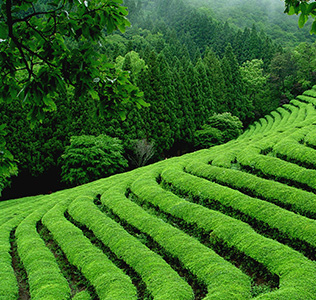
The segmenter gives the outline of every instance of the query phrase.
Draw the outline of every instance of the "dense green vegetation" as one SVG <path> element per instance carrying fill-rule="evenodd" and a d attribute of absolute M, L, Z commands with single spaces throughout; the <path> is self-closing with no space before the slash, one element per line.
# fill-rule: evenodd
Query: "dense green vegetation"
<path fill-rule="evenodd" d="M 316 85 L 313 88 L 254 123 L 239 137 L 224 144 L 166 160 L 130 171 L 105 178 L 77 187 L 50 194 L 4 201 L 0 202 L 0 299 L 20 299 L 26 297 L 33 299 L 157 299 L 169 300 L 184 299 L 270 299 L 316 299 L 315 257 L 316 181 Z M 220 126 L 223 122 L 222 117 L 210 118 L 210 126 Z"/>
<path fill-rule="evenodd" d="M 264 25 L 266 15 L 253 12 L 252 17 L 260 20 L 256 26 L 244 23 L 244 15 L 263 7 L 231 2 L 231 16 L 242 10 L 234 23 L 221 21 L 227 17 L 225 2 L 216 3 L 218 16 L 207 1 L 150 1 L 126 0 L 133 26 L 125 32 L 127 21 L 123 1 L 34 2 L 5 0 L 1 2 L 0 21 L 0 76 L 3 82 L 0 91 L 0 149 L 0 191 L 9 184 L 10 177 L 18 172 L 17 181 L 4 191 L 4 198 L 17 199 L 0 201 L 0 300 L 30 299 L 119 300 L 125 299 L 146 300 L 247 300 L 316 299 L 316 239 L 316 84 L 316 44 L 305 43 L 295 34 L 276 39 L 273 35 L 283 26 Z M 288 14 L 299 14 L 298 23 L 302 28 L 309 16 L 314 17 L 316 4 L 297 0 L 285 0 Z M 42 195 L 18 198 L 33 193 Z M 314 21 L 310 32 L 316 32 Z"/>
<path fill-rule="evenodd" d="M 250 1 L 230 0 L 187 0 L 188 3 L 208 13 L 212 17 L 223 22 L 227 21 L 233 28 L 242 30 L 246 27 L 250 28 L 254 23 L 259 30 L 263 30 L 276 42 L 285 47 L 290 47 L 297 46 L 299 43 L 306 42 L 314 43 L 316 37 L 309 34 L 311 21 L 309 21 L 307 26 L 303 28 L 299 28 L 298 23 L 299 17 L 292 15 L 291 16 L 284 14 L 285 8 L 283 1 L 265 0 L 266 1 L 254 0 Z M 291 4 L 292 2 L 296 7 L 296 1 L 289 0 L 284 2 Z"/>
<path fill-rule="evenodd" d="M 255 120 L 293 99 L 315 83 L 316 51 L 315 44 L 292 40 L 284 33 L 287 44 L 275 38 L 268 28 L 256 22 L 247 24 L 240 23 L 236 26 L 230 22 L 223 23 L 226 6 L 218 5 L 218 14 L 214 15 L 207 8 L 207 1 L 201 7 L 193 1 L 194 6 L 190 6 L 184 1 L 143 1 L 125 0 L 129 13 L 129 19 L 133 25 L 124 33 L 104 33 L 103 39 L 91 38 L 96 45 L 89 48 L 96 56 L 86 64 L 92 66 L 97 57 L 113 65 L 104 64 L 104 74 L 114 85 L 107 86 L 107 95 L 112 95 L 107 104 L 91 90 L 96 86 L 85 86 L 88 92 L 69 87 L 58 95 L 53 91 L 52 102 L 46 102 L 58 111 L 47 113 L 41 124 L 37 123 L 31 128 L 27 116 L 34 110 L 40 115 L 48 107 L 40 105 L 39 111 L 33 102 L 22 107 L 19 98 L 0 103 L 0 118 L 7 134 L 0 146 L 6 154 L 0 157 L 7 171 L 6 177 L 16 173 L 15 162 L 18 168 L 18 176 L 13 178 L 13 186 L 4 190 L 4 198 L 17 197 L 14 191 L 22 191 L 19 184 L 29 182 L 28 186 L 42 187 L 38 192 L 46 192 L 66 187 L 62 182 L 61 156 L 70 144 L 71 137 L 84 135 L 97 136 L 103 134 L 122 140 L 123 156 L 129 161 L 126 170 L 145 164 L 191 151 L 207 145 L 199 140 L 200 133 L 208 127 L 209 118 L 216 114 L 230 113 L 241 121 L 244 129 Z M 130 102 L 118 107 L 114 95 L 120 95 L 118 81 L 136 92 L 138 87 L 144 94 L 143 99 L 151 106 L 140 110 Z M 81 49 L 83 42 L 90 42 L 89 38 L 77 28 L 77 36 L 63 39 L 62 44 L 69 49 Z M 212 129 L 210 133 L 216 137 L 211 144 L 228 141 Z M 236 7 L 236 11 L 242 12 L 237 20 L 244 20 L 244 9 Z M 126 119 L 123 123 L 120 115 L 114 113 L 127 111 Z M 138 97 L 131 99 L 128 94 L 126 99 L 145 105 Z M 7 186 L 8 180 L 1 179 L 0 186 Z M 37 72 L 36 63 L 29 62 L 31 67 Z M 36 192 L 23 190 L 25 195 Z M 71 184 L 79 184 L 83 181 L 75 181 Z M 73 69 L 80 69 L 76 64 Z M 28 75 L 22 70 L 21 75 Z"/>
<path fill-rule="evenodd" d="M 87 183 L 103 177 L 106 177 L 123 171 L 127 166 L 127 160 L 123 157 L 122 152 L 123 148 L 120 140 L 116 138 L 112 138 L 105 135 L 100 135 L 96 137 L 92 136 L 74 136 L 71 138 L 70 145 L 66 147 L 65 152 L 61 157 L 62 180 L 70 185 L 75 185 Z"/>

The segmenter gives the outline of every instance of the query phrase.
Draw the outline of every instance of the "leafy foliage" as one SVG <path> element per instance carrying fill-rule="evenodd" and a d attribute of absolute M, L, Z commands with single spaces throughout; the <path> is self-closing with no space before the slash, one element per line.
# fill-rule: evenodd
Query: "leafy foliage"
<path fill-rule="evenodd" d="M 299 28 L 303 28 L 309 17 L 311 17 L 315 19 L 316 15 L 316 1 L 312 2 L 309 0 L 305 1 L 295 0 L 285 0 L 286 7 L 285 12 L 289 14 L 290 15 L 296 14 L 296 15 L 300 14 L 298 22 Z M 312 34 L 316 34 L 316 20 L 314 20 L 311 26 L 310 33 Z"/>
<path fill-rule="evenodd" d="M 144 104 L 138 89 L 129 83 L 127 72 L 118 72 L 113 66 L 106 63 L 105 58 L 96 50 L 100 45 L 104 28 L 110 33 L 117 29 L 123 32 L 130 23 L 126 18 L 127 12 L 126 8 L 121 6 L 122 1 L 108 1 L 104 2 L 94 1 L 72 1 L 56 0 L 42 7 L 37 1 L 22 1 L 17 3 L 7 0 L 2 3 L 0 16 L 1 40 L 1 61 L 0 59 L 2 85 L 0 91 L 0 99 L 5 102 L 17 97 L 25 104 L 30 105 L 29 119 L 34 120 L 42 120 L 46 111 L 52 111 L 56 109 L 54 100 L 58 94 L 65 94 L 68 87 L 73 85 L 75 97 L 79 98 L 84 95 L 89 94 L 97 103 L 101 113 L 107 113 L 109 109 L 116 110 L 120 103 L 133 102 Z"/>
<path fill-rule="evenodd" d="M 70 141 L 71 143 L 66 149 L 61 158 L 62 180 L 71 186 L 83 184 L 107 176 L 123 171 L 127 166 L 127 161 L 122 155 L 123 148 L 120 140 L 116 138 L 112 138 L 105 135 L 100 135 L 96 137 L 92 136 L 73 136 Z"/>
<path fill-rule="evenodd" d="M 114 65 L 108 64 L 104 55 L 98 50 L 102 44 L 104 27 L 110 33 L 118 29 L 123 33 L 130 24 L 126 17 L 127 13 L 126 7 L 120 6 L 124 1 L 77 1 L 55 0 L 47 4 L 40 1 L 17 1 L 8 0 L 1 1 L 0 20 L 0 102 L 10 103 L 17 98 L 28 111 L 28 118 L 34 126 L 36 120 L 42 121 L 46 112 L 57 110 L 56 101 L 57 97 L 69 95 L 69 90 L 77 100 L 84 99 L 88 96 L 94 100 L 98 115 L 119 114 L 121 118 L 125 118 L 125 104 L 131 102 L 140 107 L 146 105 L 138 88 L 130 83 L 128 72 L 115 69 Z M 13 159 L 9 153 L 1 149 L 3 153 L 2 164 L 0 171 L 0 177 L 7 177 L 10 172 L 10 165 L 5 168 L 4 162 L 9 163 Z"/>
<path fill-rule="evenodd" d="M 129 19 L 133 20 L 133 26 L 123 34 L 117 31 L 95 40 L 90 37 L 80 36 L 80 29 L 76 37 L 63 35 L 65 47 L 71 52 L 77 52 L 77 68 L 75 73 L 74 86 L 67 84 L 66 92 L 62 92 L 51 98 L 58 111 L 47 114 L 41 125 L 30 129 L 25 119 L 30 103 L 20 109 L 20 100 L 12 99 L 12 103 L 3 103 L 0 107 L 0 118 L 7 126 L 6 146 L 18 161 L 20 175 L 17 179 L 22 181 L 24 176 L 39 179 L 51 172 L 55 174 L 58 188 L 60 170 L 57 166 L 57 162 L 71 136 L 106 134 L 121 139 L 124 146 L 124 156 L 133 158 L 131 142 L 145 140 L 155 143 L 155 152 L 151 161 L 182 154 L 194 150 L 194 133 L 208 122 L 209 116 L 229 111 L 240 119 L 246 127 L 256 119 L 261 118 L 279 105 L 288 102 L 296 96 L 312 86 L 316 79 L 315 66 L 315 45 L 301 44 L 295 49 L 285 51 L 271 40 L 263 31 L 261 25 L 245 19 L 248 23 L 239 24 L 240 30 L 236 30 L 231 21 L 219 24 L 209 9 L 196 9 L 202 5 L 207 6 L 207 1 L 199 1 L 194 8 L 186 6 L 183 0 L 168 1 L 146 1 L 130 0 L 124 2 L 129 8 Z M 140 111 L 124 97 L 129 95 L 128 90 L 124 88 L 130 81 L 144 92 L 144 100 L 152 106 Z M 84 68 L 79 75 L 80 62 L 85 63 L 80 51 L 85 43 L 90 43 L 91 47 L 85 50 L 89 61 L 88 51 L 93 57 L 90 62 L 82 66 L 96 65 L 104 70 L 105 82 L 102 77 L 89 78 L 90 71 Z M 253 3 L 244 4 L 248 9 L 239 11 L 234 1 L 231 15 L 247 15 L 251 20 L 256 18 L 257 11 L 250 14 Z M 215 138 L 214 142 L 208 142 L 202 147 L 219 142 L 220 138 L 217 131 L 213 129 L 206 136 Z M 33 7 L 37 11 L 55 7 L 37 4 Z M 78 90 L 75 84 L 83 78 L 82 84 L 89 90 Z M 19 70 L 19 76 L 27 76 L 27 70 Z M 217 10 L 223 12 L 223 3 L 218 3 Z M 44 23 L 48 21 L 48 14 L 40 17 Z M 35 75 L 41 66 L 36 64 L 33 68 Z M 102 115 L 104 118 L 94 118 L 95 114 Z M 64 68 L 71 70 L 72 62 Z M 88 86 L 92 78 L 93 90 Z M 291 27 L 283 26 L 288 31 L 292 31 Z M 284 39 L 289 40 L 284 32 L 282 43 Z M 124 111 L 128 112 L 123 123 Z M 282 3 L 279 12 L 283 16 Z M 263 3 L 255 1 L 260 8 Z M 87 8 L 83 2 L 81 9 Z M 286 20 L 292 18 L 285 15 Z"/>
<path fill-rule="evenodd" d="M 209 119 L 207 124 L 203 125 L 201 130 L 197 130 L 194 135 L 195 142 L 195 146 L 200 149 L 203 148 L 208 148 L 212 146 L 220 144 L 236 138 L 241 134 L 243 125 L 241 121 L 240 121 L 238 117 L 234 116 L 230 113 L 227 112 L 222 114 L 215 114 L 211 117 Z"/>
<path fill-rule="evenodd" d="M 268 83 L 268 75 L 263 68 L 264 64 L 262 60 L 254 59 L 253 60 L 244 62 L 241 66 L 240 70 L 244 86 L 244 91 L 248 98 L 253 104 L 253 108 L 255 115 L 257 118 L 265 114 L 269 113 L 274 106 L 272 102 L 270 89 Z M 277 106 L 275 104 L 275 109 Z"/>
<path fill-rule="evenodd" d="M 17 172 L 16 162 L 12 154 L 7 150 L 6 145 L 5 136 L 7 133 L 5 129 L 5 124 L 1 125 L 0 126 L 0 174 L 2 174 L 2 176 L 0 176 L 0 196 L 3 189 L 8 183 L 7 178 L 18 173 Z"/>

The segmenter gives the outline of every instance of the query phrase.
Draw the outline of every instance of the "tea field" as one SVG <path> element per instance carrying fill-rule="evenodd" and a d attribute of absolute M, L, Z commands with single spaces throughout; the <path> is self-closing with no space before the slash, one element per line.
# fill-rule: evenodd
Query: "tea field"
<path fill-rule="evenodd" d="M 0 203 L 0 299 L 6 300 L 17 299 L 106 299 L 110 300 L 135 299 L 175 300 L 198 299 L 273 299 L 277 300 L 316 299 L 316 108 L 316 85 L 315 87 L 255 123 L 239 138 L 222 145 L 166 160 L 130 172 L 117 175 L 74 188 L 47 195 L 4 201 Z"/>

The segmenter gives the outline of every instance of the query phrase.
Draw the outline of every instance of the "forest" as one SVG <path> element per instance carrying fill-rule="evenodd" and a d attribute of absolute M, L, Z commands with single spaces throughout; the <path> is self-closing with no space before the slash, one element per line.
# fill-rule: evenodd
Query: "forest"
<path fill-rule="evenodd" d="M 16 161 L 17 169 L 12 176 L 0 181 L 3 199 L 50 192 L 63 188 L 79 185 L 102 177 L 125 171 L 167 158 L 226 142 L 230 139 L 235 138 L 252 123 L 311 88 L 316 80 L 316 45 L 307 28 L 303 28 L 299 35 L 289 28 L 297 27 L 297 19 L 273 17 L 277 23 L 265 21 L 268 15 L 256 13 L 251 5 L 247 8 L 253 13 L 246 23 L 247 11 L 237 4 L 231 12 L 231 18 L 226 18 L 225 3 L 205 1 L 153 1 L 125 0 L 123 5 L 128 7 L 128 18 L 132 25 L 124 32 L 115 31 L 110 34 L 104 31 L 102 41 L 92 49 L 112 64 L 113 70 L 128 71 L 131 83 L 141 91 L 146 105 L 140 109 L 131 103 L 126 104 L 126 119 L 119 114 L 108 113 L 100 115 L 93 96 L 87 95 L 79 99 L 71 88 L 55 98 L 56 110 L 45 114 L 41 123 L 30 124 L 27 106 L 21 106 L 19 99 L 0 103 L 0 122 L 6 125 L 5 145 Z M 65 42 L 69 48 L 76 48 L 76 41 L 66 37 Z M 103 163 L 99 163 L 101 156 Z"/>

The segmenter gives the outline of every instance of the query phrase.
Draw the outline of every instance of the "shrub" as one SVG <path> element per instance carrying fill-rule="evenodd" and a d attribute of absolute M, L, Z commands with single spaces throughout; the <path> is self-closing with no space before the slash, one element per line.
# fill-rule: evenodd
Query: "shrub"
<path fill-rule="evenodd" d="M 81 136 L 72 136 L 70 142 L 71 142 L 70 146 L 66 147 L 64 154 L 61 157 L 62 181 L 71 186 L 83 184 L 124 171 L 127 166 L 127 160 L 122 156 L 123 148 L 121 141 L 117 138 L 112 138 L 103 134 L 96 137 L 87 135 Z"/>
<path fill-rule="evenodd" d="M 242 133 L 242 129 L 243 125 L 239 118 L 235 116 L 231 115 L 231 113 L 226 112 L 221 114 L 215 114 L 209 118 L 208 122 L 202 126 L 202 129 L 196 131 L 194 135 L 195 146 L 198 148 L 206 148 L 223 143 L 236 138 Z"/>

